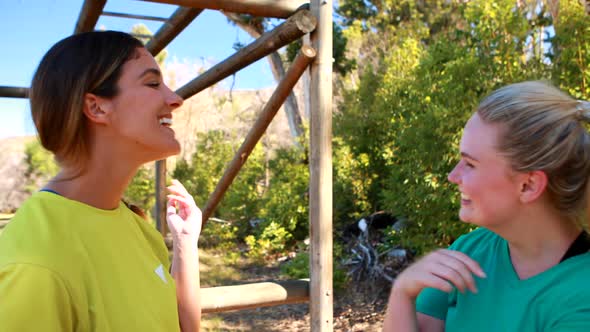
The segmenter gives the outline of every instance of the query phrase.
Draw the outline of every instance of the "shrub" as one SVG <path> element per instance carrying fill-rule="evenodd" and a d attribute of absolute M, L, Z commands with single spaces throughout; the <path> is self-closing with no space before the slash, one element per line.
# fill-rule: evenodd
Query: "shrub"
<path fill-rule="evenodd" d="M 281 265 L 280 270 L 282 275 L 286 276 L 292 279 L 302 279 L 310 277 L 310 273 L 309 254 L 305 252 L 300 253 L 291 260 Z M 333 267 L 333 288 L 337 290 L 343 290 L 347 282 L 347 276 L 345 270 L 339 267 L 339 265 L 336 260 L 334 260 Z"/>

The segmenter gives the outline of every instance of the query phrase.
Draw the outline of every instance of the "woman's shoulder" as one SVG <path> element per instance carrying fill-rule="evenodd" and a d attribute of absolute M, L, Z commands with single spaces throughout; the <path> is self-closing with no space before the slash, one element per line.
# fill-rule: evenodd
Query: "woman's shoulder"
<path fill-rule="evenodd" d="M 33 242 L 33 238 L 58 235 L 62 231 L 68 228 L 67 221 L 67 215 L 75 212 L 64 201 L 60 200 L 61 197 L 55 194 L 44 192 L 37 192 L 27 199 L 19 208 L 4 230 L 2 238 L 6 235 L 12 237 L 15 232 L 22 236 L 27 236 L 27 242 Z M 46 230 L 51 232 L 44 232 Z"/>
<path fill-rule="evenodd" d="M 46 219 L 53 214 L 66 213 L 72 210 L 68 203 L 68 200 L 56 194 L 42 191 L 40 192 L 36 192 L 23 202 L 16 212 L 11 222 L 22 222 L 22 220 L 27 220 L 27 222 L 45 223 L 44 219 Z"/>
<path fill-rule="evenodd" d="M 463 235 L 453 242 L 449 249 L 461 252 L 471 257 L 472 258 L 481 260 L 485 258 L 487 259 L 502 254 L 505 246 L 505 240 L 496 234 L 485 228 L 481 227 L 475 229 L 470 232 Z"/>
<path fill-rule="evenodd" d="M 450 248 L 454 250 L 459 250 L 476 246 L 480 246 L 488 244 L 494 244 L 503 240 L 498 235 L 487 229 L 482 227 L 479 227 L 465 234 L 460 236 L 457 240 L 453 242 Z"/>
<path fill-rule="evenodd" d="M 67 208 L 60 204 L 52 194 L 43 192 L 34 194 L 24 202 L 4 229 L 0 238 L 0 260 L 0 267 L 10 264 L 30 264 L 51 269 L 72 259 L 76 252 L 71 250 L 71 244 L 79 242 L 69 221 Z"/>

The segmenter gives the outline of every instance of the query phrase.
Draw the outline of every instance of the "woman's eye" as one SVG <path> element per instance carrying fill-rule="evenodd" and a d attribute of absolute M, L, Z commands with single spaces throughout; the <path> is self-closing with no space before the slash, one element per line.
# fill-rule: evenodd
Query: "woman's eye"
<path fill-rule="evenodd" d="M 474 165 L 471 163 L 467 161 L 465 161 L 465 165 L 470 168 L 474 168 Z"/>
<path fill-rule="evenodd" d="M 160 86 L 160 83 L 158 82 L 150 82 L 152 83 L 148 83 L 147 86 L 151 87 L 156 88 Z"/>

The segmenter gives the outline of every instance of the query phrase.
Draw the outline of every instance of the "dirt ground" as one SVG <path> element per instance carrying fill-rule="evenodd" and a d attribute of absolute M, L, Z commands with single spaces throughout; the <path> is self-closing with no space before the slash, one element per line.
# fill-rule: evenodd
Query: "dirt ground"
<path fill-rule="evenodd" d="M 292 331 L 310 331 L 309 303 L 303 304 L 293 304 L 245 310 L 203 315 L 203 331 L 279 331 L 283 332 Z M 344 290 L 336 290 L 334 300 L 334 331 L 345 331 L 366 332 L 381 331 L 388 290 L 373 292 L 348 287 Z M 206 252 L 201 252 L 201 278 L 203 286 L 227 285 L 231 284 L 255 282 L 281 279 L 278 266 L 262 266 L 243 261 L 238 262 L 234 265 L 223 264 L 223 258 Z"/>

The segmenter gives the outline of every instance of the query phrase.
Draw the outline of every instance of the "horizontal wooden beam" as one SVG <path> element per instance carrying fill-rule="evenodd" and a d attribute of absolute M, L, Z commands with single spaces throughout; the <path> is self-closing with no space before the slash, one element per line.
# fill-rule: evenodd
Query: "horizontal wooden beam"
<path fill-rule="evenodd" d="M 309 280 L 297 280 L 268 282 L 207 288 L 201 288 L 201 305 L 203 313 L 211 313 L 254 308 L 261 307 L 305 302 L 309 301 Z"/>
<path fill-rule="evenodd" d="M 268 55 L 282 47 L 300 38 L 304 35 L 314 30 L 316 26 L 316 18 L 311 14 L 309 10 L 301 10 L 273 30 L 265 33 L 259 38 L 250 44 L 244 47 L 234 54 L 222 62 L 214 66 L 187 84 L 176 91 L 177 94 L 186 99 L 211 86 L 243 68 L 256 61 Z"/>
<path fill-rule="evenodd" d="M 166 22 L 160 28 L 146 45 L 146 49 L 154 56 L 160 52 L 181 32 L 202 12 L 202 9 L 179 7 Z"/>
<path fill-rule="evenodd" d="M 74 34 L 85 32 L 93 31 L 96 24 L 101 14 L 106 3 L 106 0 L 85 0 L 81 9 L 78 20 L 75 27 Z"/>
<path fill-rule="evenodd" d="M 317 54 L 311 46 L 303 46 L 300 52 L 294 60 L 284 77 L 279 83 L 275 91 L 269 100 L 253 125 L 244 141 L 233 158 L 209 199 L 203 212 L 203 227 L 209 218 L 211 216 L 227 190 L 247 160 L 252 151 L 262 136 L 299 79 Z"/>
<path fill-rule="evenodd" d="M 113 12 L 107 11 L 103 11 L 101 15 L 103 16 L 107 16 L 125 18 L 133 19 L 148 20 L 164 22 L 168 21 L 167 20 L 167 18 L 158 17 L 145 15 L 140 15 L 124 13 Z"/>
<path fill-rule="evenodd" d="M 21 87 L 0 86 L 0 97 L 17 98 L 28 98 L 29 90 L 29 88 Z"/>
<path fill-rule="evenodd" d="M 187 7 L 203 9 L 210 9 L 236 13 L 249 14 L 256 16 L 265 17 L 286 18 L 290 16 L 302 7 L 309 6 L 309 1 L 303 0 L 143 0 L 146 1 L 171 4 Z"/>

